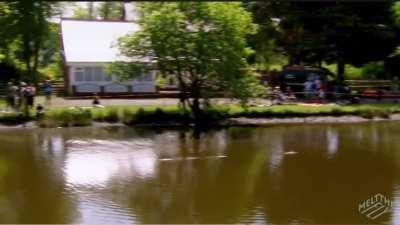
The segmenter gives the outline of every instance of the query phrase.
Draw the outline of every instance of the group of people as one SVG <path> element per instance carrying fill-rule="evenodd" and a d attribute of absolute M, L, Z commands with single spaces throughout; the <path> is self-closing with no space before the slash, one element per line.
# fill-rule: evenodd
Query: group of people
<path fill-rule="evenodd" d="M 283 88 L 277 86 L 273 88 L 271 94 L 272 100 L 272 104 L 276 104 L 287 103 L 293 102 L 297 100 L 296 95 L 302 99 L 306 101 L 310 101 L 316 103 L 324 103 L 327 99 L 344 100 L 348 100 L 351 93 L 351 88 L 343 83 L 328 79 L 323 81 L 319 76 L 309 76 L 303 84 L 303 89 L 298 90 L 298 92 L 294 93 L 290 86 L 283 85 Z"/>
<path fill-rule="evenodd" d="M 6 96 L 7 102 L 7 107 L 12 111 L 28 113 L 30 109 L 33 109 L 35 102 L 35 97 L 37 93 L 36 86 L 32 83 L 27 83 L 20 81 L 21 82 L 9 81 L 7 87 L 7 92 Z M 45 105 L 51 105 L 51 97 L 53 89 L 52 85 L 50 80 L 46 80 L 43 84 L 42 88 L 44 93 L 46 97 Z M 37 104 L 36 110 L 39 112 L 44 110 L 44 108 L 41 104 Z"/>
<path fill-rule="evenodd" d="M 282 91 L 280 87 L 281 86 L 276 86 L 272 91 L 272 104 L 280 104 L 284 102 L 294 102 L 296 99 L 296 97 L 293 92 L 290 86 L 286 87 L 285 91 Z"/>
<path fill-rule="evenodd" d="M 321 99 L 325 99 L 327 90 L 327 83 L 322 81 L 319 77 L 315 78 L 309 77 L 305 83 L 304 84 L 304 90 L 305 98 L 308 100 L 315 98 L 321 100 Z"/>

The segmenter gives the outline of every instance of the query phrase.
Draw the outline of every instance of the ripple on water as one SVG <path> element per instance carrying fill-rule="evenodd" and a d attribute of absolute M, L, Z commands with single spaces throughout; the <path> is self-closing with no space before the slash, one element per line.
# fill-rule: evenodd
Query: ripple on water
<path fill-rule="evenodd" d="M 99 195 L 87 194 L 83 194 L 79 196 L 79 205 L 80 217 L 76 223 L 91 224 L 97 225 L 100 224 L 136 224 L 136 218 L 133 210 L 128 208 L 124 208 L 120 205 L 103 197 L 102 195 L 98 194 Z"/>
<path fill-rule="evenodd" d="M 251 210 L 245 215 L 241 217 L 239 223 L 250 224 L 268 224 L 267 220 L 266 215 L 263 208 L 261 207 L 257 207 Z"/>

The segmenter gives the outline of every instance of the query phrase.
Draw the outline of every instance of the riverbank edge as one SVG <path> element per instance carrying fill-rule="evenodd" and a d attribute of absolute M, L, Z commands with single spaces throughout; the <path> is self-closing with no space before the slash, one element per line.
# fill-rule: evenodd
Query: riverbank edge
<path fill-rule="evenodd" d="M 333 124 L 356 123 L 376 122 L 393 121 L 400 121 L 400 113 L 393 113 L 386 118 L 376 117 L 370 118 L 354 115 L 349 115 L 333 116 L 329 115 L 317 116 L 293 117 L 284 117 L 286 118 L 278 117 L 252 118 L 246 117 L 238 117 L 225 119 L 208 125 L 207 127 L 213 128 L 224 127 L 258 127 L 278 125 L 287 125 L 310 124 Z M 188 124 L 172 122 L 162 123 L 139 123 L 131 125 L 119 122 L 99 122 L 94 121 L 90 125 L 84 126 L 72 126 L 75 127 L 154 127 L 177 128 L 187 128 L 194 127 L 194 124 Z M 37 121 L 30 121 L 11 125 L 10 124 L 0 123 L 0 130 L 16 128 L 66 128 L 69 126 L 53 127 L 42 127 L 38 125 Z"/>

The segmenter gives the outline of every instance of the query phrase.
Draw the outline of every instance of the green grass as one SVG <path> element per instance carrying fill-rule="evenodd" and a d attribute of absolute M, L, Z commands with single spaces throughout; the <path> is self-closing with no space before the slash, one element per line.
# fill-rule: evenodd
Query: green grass
<path fill-rule="evenodd" d="M 160 107 L 154 106 L 111 106 L 104 108 L 57 108 L 47 111 L 43 117 L 37 121 L 40 127 L 46 127 L 88 126 L 95 122 L 107 122 L 114 123 L 118 122 L 130 125 L 141 124 L 164 124 L 168 125 L 175 124 L 186 124 L 194 122 L 193 117 L 190 112 L 186 112 L 180 109 L 176 106 L 164 106 Z M 203 121 L 213 123 L 227 118 L 240 117 L 254 118 L 291 117 L 355 115 L 367 118 L 371 118 L 376 117 L 387 118 L 393 113 L 400 113 L 400 104 L 365 104 L 341 106 L 332 104 L 318 106 L 302 105 L 277 105 L 270 107 L 250 107 L 244 108 L 239 105 L 219 105 L 207 110 L 203 116 Z M 0 113 L 0 123 L 16 123 L 35 119 L 35 115 L 28 117 L 24 117 L 16 113 Z"/>
<path fill-rule="evenodd" d="M 234 117 L 236 116 L 253 117 L 274 117 L 315 116 L 321 116 L 328 115 L 332 116 L 349 115 L 357 115 L 362 116 L 366 114 L 370 114 L 374 116 L 381 116 L 385 114 L 388 114 L 400 112 L 400 105 L 396 104 L 364 104 L 360 105 L 348 105 L 344 106 L 332 105 L 312 106 L 300 105 L 279 105 L 271 107 L 252 107 L 247 109 L 241 109 L 237 107 L 232 107 L 234 109 L 229 111 L 230 115 Z"/>
<path fill-rule="evenodd" d="M 1 98 L 0 99 L 0 108 L 2 108 L 6 106 L 6 102 L 5 99 Z"/>

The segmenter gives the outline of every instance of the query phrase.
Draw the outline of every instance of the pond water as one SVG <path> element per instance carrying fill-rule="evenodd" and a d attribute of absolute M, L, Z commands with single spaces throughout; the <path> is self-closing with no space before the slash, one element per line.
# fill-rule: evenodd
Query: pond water
<path fill-rule="evenodd" d="M 12 129 L 0 131 L 0 223 L 74 223 L 97 224 L 176 223 L 233 223 L 338 224 L 343 223 L 400 224 L 400 123 L 380 122 L 376 123 L 329 125 L 294 125 L 257 128 L 231 128 L 209 131 L 194 140 L 190 131 L 143 129 L 135 129 L 126 127 L 41 129 Z M 378 194 L 386 196 L 382 204 L 367 199 Z M 376 213 L 362 212 L 367 209 Z"/>

